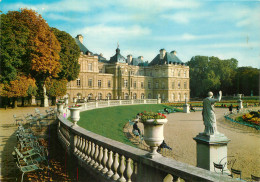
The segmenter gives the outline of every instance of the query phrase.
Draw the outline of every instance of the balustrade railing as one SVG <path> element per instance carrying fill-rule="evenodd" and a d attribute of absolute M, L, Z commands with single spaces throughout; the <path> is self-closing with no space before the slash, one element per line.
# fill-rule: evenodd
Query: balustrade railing
<path fill-rule="evenodd" d="M 93 133 L 79 127 L 72 127 L 72 123 L 67 120 L 60 115 L 59 117 L 58 132 L 59 139 L 61 142 L 64 148 L 66 148 L 70 155 L 74 155 L 82 166 L 89 172 L 95 175 L 99 180 L 106 181 L 129 181 L 127 182 L 135 181 L 139 182 L 147 181 L 151 182 L 156 181 L 162 181 L 167 179 L 171 179 L 168 181 L 176 181 L 181 178 L 185 181 L 234 181 L 233 179 L 199 168 L 164 157 L 159 157 L 153 159 L 146 157 L 147 151 L 136 148 L 130 146 Z"/>
<path fill-rule="evenodd" d="M 74 125 L 61 114 L 58 117 L 58 137 L 63 147 L 68 151 L 69 155 L 75 156 L 78 161 L 78 164 L 85 168 L 87 172 L 94 176 L 101 181 L 114 181 L 129 182 L 133 181 L 142 182 L 147 181 L 151 182 L 164 181 L 177 181 L 182 178 L 185 181 L 234 181 L 233 179 L 225 176 L 202 169 L 161 156 L 153 159 L 145 156 L 148 152 L 110 139 L 96 134 L 78 126 Z M 134 104 L 153 104 L 159 102 L 155 99 L 147 99 L 145 100 L 128 100 L 106 101 L 81 104 L 81 111 L 103 107 L 110 106 Z M 66 114 L 68 117 L 69 113 Z"/>

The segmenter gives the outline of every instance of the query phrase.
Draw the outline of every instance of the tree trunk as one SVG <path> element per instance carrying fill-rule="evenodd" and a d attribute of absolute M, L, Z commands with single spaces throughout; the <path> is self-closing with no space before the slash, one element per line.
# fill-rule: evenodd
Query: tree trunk
<path fill-rule="evenodd" d="M 28 96 L 28 105 L 31 106 L 32 104 L 32 96 Z"/>
<path fill-rule="evenodd" d="M 56 96 L 52 97 L 52 106 L 55 106 L 56 102 L 56 97 L 54 97 Z"/>
<path fill-rule="evenodd" d="M 25 101 L 25 99 L 26 98 L 22 97 L 22 102 L 21 106 L 24 107 L 25 103 L 24 105 Z"/>

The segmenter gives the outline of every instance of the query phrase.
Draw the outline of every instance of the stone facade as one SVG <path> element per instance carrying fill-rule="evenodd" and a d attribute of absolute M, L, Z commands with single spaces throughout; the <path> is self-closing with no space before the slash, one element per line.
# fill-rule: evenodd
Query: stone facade
<path fill-rule="evenodd" d="M 163 102 L 170 101 L 168 102 L 184 101 L 186 97 L 189 101 L 190 96 L 189 81 L 189 67 L 187 66 L 178 59 L 174 50 L 170 54 L 163 49 L 161 49 L 159 54 L 149 63 L 147 62 L 143 62 L 143 57 L 134 58 L 130 55 L 127 56 L 127 59 L 122 56 L 119 48 L 116 49 L 116 53 L 109 61 L 100 55 L 94 54 L 87 49 L 83 44 L 83 37 L 79 34 L 75 39 L 81 50 L 82 51 L 79 60 L 80 68 L 80 72 L 77 80 L 69 82 L 67 88 L 67 95 L 71 101 L 73 97 L 93 99 L 103 100 L 104 99 L 141 99 L 145 98 L 156 99 L 159 94 Z"/>

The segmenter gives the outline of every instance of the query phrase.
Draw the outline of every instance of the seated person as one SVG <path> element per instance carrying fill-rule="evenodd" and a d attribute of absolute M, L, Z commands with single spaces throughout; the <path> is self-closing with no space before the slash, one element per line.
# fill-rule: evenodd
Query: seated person
<path fill-rule="evenodd" d="M 165 111 L 168 115 L 169 113 L 169 111 L 165 108 L 164 109 L 164 113 Z"/>
<path fill-rule="evenodd" d="M 141 135 L 140 128 L 139 130 L 137 123 L 139 122 L 137 121 L 136 121 L 133 126 L 133 130 L 136 130 L 137 131 L 139 135 Z"/>
<path fill-rule="evenodd" d="M 167 145 L 164 140 L 163 141 L 159 147 L 158 146 L 157 152 L 160 152 L 162 148 L 168 148 L 166 149 L 172 150 L 172 148 Z"/>
<path fill-rule="evenodd" d="M 190 111 L 194 111 L 195 113 L 195 110 L 191 104 L 190 106 Z"/>

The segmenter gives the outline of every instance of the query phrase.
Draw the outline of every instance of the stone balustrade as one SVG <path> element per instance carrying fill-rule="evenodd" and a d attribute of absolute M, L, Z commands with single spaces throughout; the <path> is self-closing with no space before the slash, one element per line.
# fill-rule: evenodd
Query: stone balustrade
<path fill-rule="evenodd" d="M 236 181 L 229 177 L 183 163 L 162 156 L 152 159 L 146 156 L 148 152 L 110 139 L 96 134 L 78 126 L 74 128 L 72 123 L 65 118 L 61 113 L 58 117 L 58 137 L 64 149 L 68 150 L 68 154 L 78 160 L 78 164 L 85 168 L 87 172 L 94 176 L 101 181 L 112 181 L 129 182 L 133 181 L 140 182 L 177 181 L 181 179 L 185 181 Z M 117 105 L 152 103 L 158 100 L 146 99 L 146 101 L 138 100 L 107 101 L 103 101 L 96 105 L 92 103 L 82 104 L 82 111 L 95 108 L 97 106 L 103 107 Z"/>

